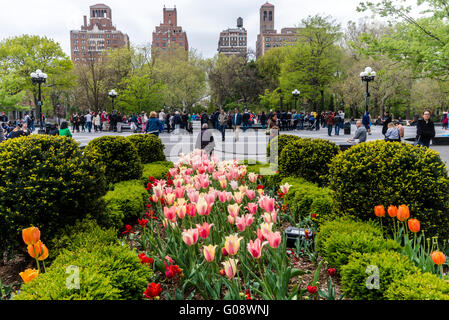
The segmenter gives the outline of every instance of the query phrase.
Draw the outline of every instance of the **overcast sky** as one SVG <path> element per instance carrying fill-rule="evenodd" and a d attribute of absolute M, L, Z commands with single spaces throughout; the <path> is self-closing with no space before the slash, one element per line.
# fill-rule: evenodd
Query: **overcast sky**
<path fill-rule="evenodd" d="M 163 6 L 170 7 L 176 5 L 178 14 L 178 23 L 187 33 L 190 48 L 195 48 L 202 54 L 204 58 L 213 57 L 217 52 L 219 34 L 222 30 L 236 26 L 236 21 L 239 16 L 244 19 L 244 26 L 248 32 L 248 47 L 255 49 L 257 35 L 259 30 L 259 8 L 266 2 L 262 0 L 107 0 L 103 1 L 73 0 L 0 0 L 0 40 L 9 37 L 25 34 L 34 34 L 51 38 L 60 43 L 64 51 L 70 56 L 69 30 L 79 30 L 83 22 L 83 15 L 89 16 L 89 6 L 99 3 L 103 3 L 111 7 L 113 24 L 121 31 L 129 35 L 131 43 L 135 45 L 142 45 L 150 43 L 153 31 L 162 21 Z M 293 27 L 298 26 L 301 20 L 309 15 L 319 14 L 332 16 L 345 27 L 348 20 L 357 21 L 368 14 L 355 12 L 360 0 L 272 0 L 271 4 L 275 5 L 275 27 L 279 32 L 282 27 Z"/>

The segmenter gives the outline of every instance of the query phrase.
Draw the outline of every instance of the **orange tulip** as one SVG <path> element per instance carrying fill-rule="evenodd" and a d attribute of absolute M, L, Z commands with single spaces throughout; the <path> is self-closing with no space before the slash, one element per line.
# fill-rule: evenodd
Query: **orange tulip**
<path fill-rule="evenodd" d="M 408 220 L 408 226 L 411 232 L 416 233 L 420 231 L 420 221 L 416 219 L 412 219 Z"/>
<path fill-rule="evenodd" d="M 398 208 L 396 206 L 390 205 L 388 208 L 388 213 L 390 217 L 396 217 L 398 212 Z"/>
<path fill-rule="evenodd" d="M 401 222 L 407 220 L 410 216 L 409 208 L 405 205 L 400 205 L 398 209 L 397 216 L 397 217 Z"/>
<path fill-rule="evenodd" d="M 446 258 L 444 254 L 440 251 L 435 251 L 431 253 L 431 257 L 433 261 L 436 265 L 441 265 L 445 262 Z"/>
<path fill-rule="evenodd" d="M 40 239 L 36 244 L 30 245 L 27 247 L 29 255 L 33 258 L 38 258 L 39 260 L 43 260 L 47 258 L 48 256 L 48 250 L 43 243 L 42 243 Z"/>
<path fill-rule="evenodd" d="M 374 207 L 374 212 L 377 217 L 384 217 L 385 215 L 385 209 L 383 205 L 379 205 Z"/>
<path fill-rule="evenodd" d="M 27 283 L 34 279 L 35 278 L 39 275 L 39 272 L 37 270 L 33 269 L 28 269 L 23 272 L 20 272 L 19 274 L 25 283 Z"/>
<path fill-rule="evenodd" d="M 25 244 L 29 245 L 37 243 L 40 239 L 40 231 L 38 228 L 32 227 L 28 227 L 30 228 L 24 229 L 22 231 L 22 236 L 25 243 Z"/>

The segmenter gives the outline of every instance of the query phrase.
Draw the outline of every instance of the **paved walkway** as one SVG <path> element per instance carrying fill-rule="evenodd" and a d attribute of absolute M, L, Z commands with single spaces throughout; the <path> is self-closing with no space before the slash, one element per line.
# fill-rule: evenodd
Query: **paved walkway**
<path fill-rule="evenodd" d="M 221 142 L 221 132 L 213 130 L 214 138 L 216 145 L 215 152 L 222 160 L 245 159 L 250 159 L 266 162 L 266 147 L 269 139 L 264 130 L 247 130 L 246 132 L 240 131 L 239 140 L 235 143 L 233 131 L 228 129 L 226 132 L 226 142 Z M 178 134 L 172 133 L 164 133 L 159 136 L 165 146 L 165 153 L 169 161 L 178 161 L 180 151 L 186 154 L 194 150 L 197 137 L 199 133 L 199 123 L 195 123 L 193 135 L 189 134 L 181 129 Z M 293 131 L 282 131 L 281 134 L 288 134 L 297 135 L 302 137 L 321 138 L 329 140 L 338 143 L 345 143 L 348 139 L 354 135 L 356 128 L 354 124 L 351 129 L 351 135 L 344 135 L 344 131 L 340 129 L 340 135 L 335 137 L 335 131 L 332 132 L 332 136 L 328 137 L 327 128 L 322 128 L 318 131 L 299 130 Z M 106 132 L 108 133 L 74 133 L 73 137 L 83 145 L 86 145 L 90 140 L 103 135 L 112 135 L 127 136 L 132 134 L 131 132 L 117 133 Z M 449 146 L 431 146 L 431 148 L 439 152 L 442 158 L 449 167 Z M 382 126 L 372 126 L 372 135 L 368 135 L 368 141 L 383 139 L 382 130 Z M 416 127 L 405 127 L 405 139 L 410 138 L 414 138 L 416 134 Z M 437 128 L 437 135 L 449 134 L 449 131 L 444 132 L 441 128 Z M 404 141 L 408 143 L 413 142 Z"/>

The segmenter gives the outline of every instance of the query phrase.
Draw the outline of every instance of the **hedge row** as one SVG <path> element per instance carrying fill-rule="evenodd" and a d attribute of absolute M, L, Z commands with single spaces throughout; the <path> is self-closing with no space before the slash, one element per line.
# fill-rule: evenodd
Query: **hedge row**
<path fill-rule="evenodd" d="M 69 234 L 59 243 L 65 246 L 51 265 L 45 272 L 32 281 L 22 286 L 19 294 L 14 297 L 15 300 L 137 300 L 142 298 L 142 293 L 153 275 L 152 269 L 148 266 L 141 263 L 136 252 L 123 245 L 117 243 L 117 239 L 113 240 L 111 236 L 116 230 L 106 230 L 98 228 L 94 222 L 86 221 L 68 230 Z M 80 225 L 85 225 L 83 232 L 75 232 Z M 78 288 L 75 278 L 79 279 Z"/>
<path fill-rule="evenodd" d="M 319 223 L 333 219 L 339 214 L 334 209 L 334 205 L 330 190 L 326 188 L 321 188 L 317 185 L 300 178 L 291 178 L 282 179 L 281 185 L 287 183 L 291 185 L 289 192 L 284 199 L 284 203 L 288 205 L 294 216 L 295 222 L 308 217 L 313 214 L 316 214 L 316 221 Z"/>

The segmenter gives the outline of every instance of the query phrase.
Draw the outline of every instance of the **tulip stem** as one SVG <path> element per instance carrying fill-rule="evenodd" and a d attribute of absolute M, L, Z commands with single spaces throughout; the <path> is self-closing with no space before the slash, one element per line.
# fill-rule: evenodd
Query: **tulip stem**
<path fill-rule="evenodd" d="M 34 255 L 35 260 L 36 260 L 38 271 L 39 275 L 41 273 L 40 268 L 40 266 L 38 258 L 36 253 L 35 246 L 36 245 L 32 244 Z"/>

